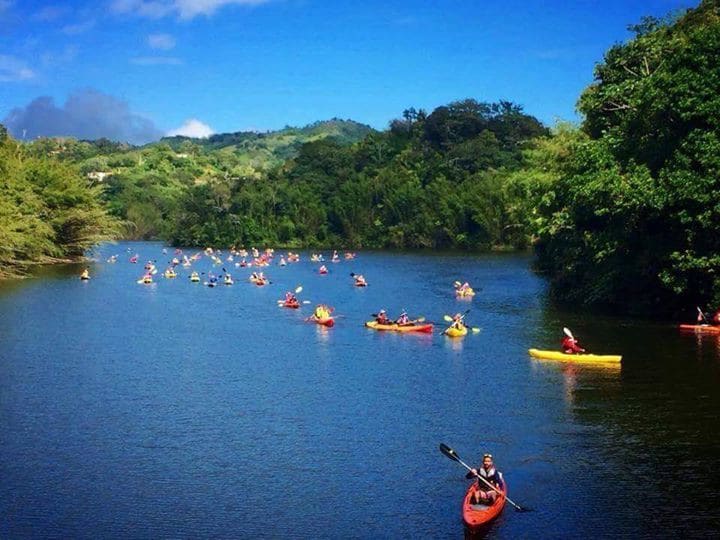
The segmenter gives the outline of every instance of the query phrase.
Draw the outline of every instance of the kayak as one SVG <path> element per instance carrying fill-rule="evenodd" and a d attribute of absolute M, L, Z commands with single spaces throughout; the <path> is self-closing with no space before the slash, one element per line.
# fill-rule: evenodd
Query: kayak
<path fill-rule="evenodd" d="M 200 282 L 200 278 L 198 277 L 191 277 L 190 280 L 192 282 Z"/>
<path fill-rule="evenodd" d="M 224 284 L 227 285 L 233 285 L 233 283 L 234 283 L 232 279 L 224 279 Z"/>
<path fill-rule="evenodd" d="M 313 315 L 312 318 L 313 321 L 320 325 L 328 327 L 333 327 L 334 325 L 334 321 L 333 317 L 322 318 L 318 318 Z"/>
<path fill-rule="evenodd" d="M 457 290 L 455 294 L 459 297 L 470 297 L 475 295 L 474 289 L 470 288 L 469 289 L 461 290 Z"/>
<path fill-rule="evenodd" d="M 264 280 L 255 280 L 254 283 L 258 286 L 262 286 L 266 285 L 266 281 Z"/>
<path fill-rule="evenodd" d="M 299 302 L 283 302 L 281 305 L 286 308 L 295 309 L 301 308 Z"/>
<path fill-rule="evenodd" d="M 689 331 L 699 333 L 720 334 L 720 326 L 703 325 L 681 324 L 680 323 L 679 328 L 682 331 Z"/>
<path fill-rule="evenodd" d="M 164 278 L 176 278 L 177 276 L 178 275 L 174 272 L 165 272 L 164 276 L 166 277 Z"/>
<path fill-rule="evenodd" d="M 444 333 L 446 336 L 454 338 L 457 337 L 462 337 L 466 335 L 468 331 L 467 327 L 463 326 L 460 328 L 450 327 L 445 330 Z"/>
<path fill-rule="evenodd" d="M 607 355 L 585 354 L 568 354 L 557 351 L 542 350 L 534 349 L 529 349 L 529 353 L 533 358 L 551 360 L 567 361 L 581 363 L 621 363 L 622 355 Z"/>
<path fill-rule="evenodd" d="M 354 285 L 357 287 L 366 287 L 367 285 L 367 283 L 365 282 L 358 282 L 356 281 Z"/>
<path fill-rule="evenodd" d="M 500 490 L 503 494 L 499 494 L 495 501 L 491 505 L 479 504 L 480 505 L 470 504 L 471 496 L 475 489 L 476 484 L 472 483 L 469 487 L 463 500 L 462 513 L 464 522 L 467 528 L 473 531 L 478 530 L 487 525 L 501 513 L 504 507 L 506 498 L 507 488 L 506 483 Z"/>
<path fill-rule="evenodd" d="M 380 331 L 409 332 L 432 333 L 433 329 L 433 325 L 429 323 L 427 324 L 411 324 L 407 325 L 387 324 L 381 324 L 376 321 L 369 321 L 364 324 L 368 328 Z"/>

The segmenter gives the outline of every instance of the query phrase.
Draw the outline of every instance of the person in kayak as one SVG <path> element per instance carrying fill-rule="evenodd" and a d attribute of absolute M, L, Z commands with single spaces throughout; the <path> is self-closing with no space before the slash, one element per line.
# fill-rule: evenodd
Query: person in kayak
<path fill-rule="evenodd" d="M 492 454 L 483 454 L 482 466 L 478 469 L 474 468 L 466 474 L 466 478 L 476 478 L 477 482 L 475 489 L 471 497 L 471 504 L 492 504 L 498 496 L 498 493 L 489 486 L 486 482 L 501 490 L 504 488 L 504 481 L 500 472 L 494 467 Z"/>
<path fill-rule="evenodd" d="M 455 328 L 459 330 L 461 330 L 465 328 L 465 326 L 463 322 L 464 316 L 464 315 L 460 313 L 456 313 L 453 317 L 452 324 L 451 322 L 450 328 Z"/>
<path fill-rule="evenodd" d="M 296 296 L 293 292 L 289 291 L 285 293 L 285 304 L 297 304 L 298 300 Z"/>
<path fill-rule="evenodd" d="M 384 325 L 388 325 L 392 324 L 392 322 L 388 317 L 386 311 L 387 310 L 381 309 L 378 313 L 376 319 L 376 323 Z"/>
<path fill-rule="evenodd" d="M 319 269 L 319 273 L 322 274 L 327 274 L 328 272 L 328 271 L 325 265 L 322 265 Z"/>
<path fill-rule="evenodd" d="M 398 318 L 395 322 L 399 326 L 411 324 L 407 312 L 403 310 Z"/>
<path fill-rule="evenodd" d="M 367 283 L 363 275 L 357 274 L 354 275 L 355 285 L 358 286 L 367 286 Z"/>
<path fill-rule="evenodd" d="M 464 284 L 459 284 L 459 282 L 456 282 L 456 288 L 458 293 L 463 294 L 467 292 L 470 288 L 470 286 L 468 282 L 462 283 Z"/>
<path fill-rule="evenodd" d="M 579 354 L 584 353 L 587 351 L 580 346 L 578 342 L 574 337 L 570 335 L 564 334 L 561 343 L 561 348 L 563 353 L 568 354 Z"/>
<path fill-rule="evenodd" d="M 323 304 L 321 304 L 316 306 L 315 310 L 313 316 L 314 314 L 315 319 L 320 320 L 325 320 L 329 318 L 333 310 L 333 308 Z"/>

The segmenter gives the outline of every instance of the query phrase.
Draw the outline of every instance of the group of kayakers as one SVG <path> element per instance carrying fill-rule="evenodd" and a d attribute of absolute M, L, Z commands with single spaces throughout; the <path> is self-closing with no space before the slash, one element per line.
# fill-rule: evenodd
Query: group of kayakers
<path fill-rule="evenodd" d="M 376 315 L 375 319 L 378 324 L 385 325 L 390 325 L 395 324 L 400 326 L 405 325 L 414 324 L 414 321 L 410 320 L 406 311 L 403 309 L 397 319 L 393 320 L 389 318 L 385 309 L 381 309 Z"/>

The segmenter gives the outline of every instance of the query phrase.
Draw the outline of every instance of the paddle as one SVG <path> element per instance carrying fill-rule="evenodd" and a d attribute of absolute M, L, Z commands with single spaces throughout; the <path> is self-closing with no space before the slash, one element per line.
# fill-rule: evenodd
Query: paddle
<path fill-rule="evenodd" d="M 441 443 L 439 447 L 441 452 L 450 459 L 459 463 L 471 472 L 472 468 L 462 461 L 457 453 L 451 448 L 443 443 Z M 514 502 L 505 495 L 505 499 L 520 512 L 527 512 L 532 510 L 525 507 L 522 507 Z M 488 486 L 499 494 L 504 495 L 504 494 L 484 478 L 476 473 L 477 478 L 483 481 Z"/>
<path fill-rule="evenodd" d="M 698 312 L 701 316 L 705 323 L 709 325 L 709 323 L 705 315 L 698 305 L 696 308 Z"/>

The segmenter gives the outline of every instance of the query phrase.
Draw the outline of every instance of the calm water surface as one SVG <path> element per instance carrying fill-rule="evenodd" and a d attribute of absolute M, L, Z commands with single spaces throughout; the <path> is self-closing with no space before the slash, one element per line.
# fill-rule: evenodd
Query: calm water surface
<path fill-rule="evenodd" d="M 466 461 L 476 464 L 483 452 L 492 452 L 510 487 L 511 499 L 536 511 L 516 514 L 509 505 L 486 536 L 494 538 L 714 537 L 720 530 L 720 495 L 715 487 L 720 457 L 720 339 L 679 335 L 672 326 L 558 311 L 547 304 L 545 283 L 530 271 L 531 258 L 519 255 L 479 256 L 361 253 L 356 261 L 328 264 L 331 274 L 321 277 L 305 252 L 301 263 L 264 269 L 273 283 L 261 289 L 245 281 L 251 269 L 233 269 L 236 285 L 212 289 L 188 282 L 188 270 L 149 286 L 135 284 L 143 266 L 128 263 L 127 247 L 164 267 L 161 243 L 104 245 L 97 253 L 90 283 L 80 282 L 78 265 L 45 270 L 35 279 L 0 286 L 0 538 L 461 538 L 460 502 L 467 484 L 463 469 L 437 451 L 440 441 L 451 445 Z M 383 306 L 393 315 L 403 308 L 441 323 L 443 315 L 471 308 L 467 320 L 482 331 L 457 342 L 441 336 L 382 334 L 363 328 L 363 322 Z M 570 326 L 591 351 L 624 354 L 622 369 L 571 366 L 529 359 L 528 347 L 556 348 L 563 326 Z M 299 298 L 334 305 L 340 317 L 330 330 L 303 321 L 313 306 L 296 311 L 277 308 L 276 300 L 298 285 L 305 287 Z M 455 301 L 451 291 L 456 278 L 482 288 L 472 302 Z M 371 285 L 364 290 L 353 287 L 349 272 L 363 272 Z M 195 268 L 207 272 L 211 262 L 204 257 Z M 112 253 L 121 254 L 117 264 L 103 262 Z"/>

